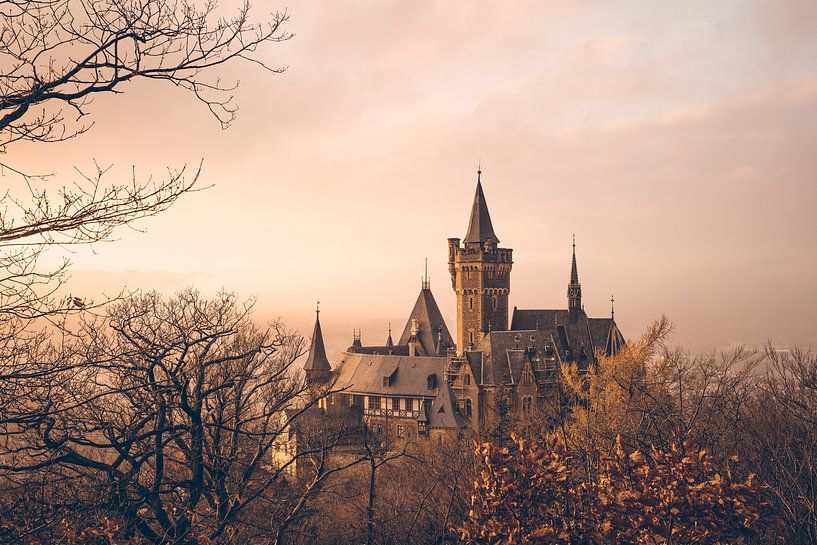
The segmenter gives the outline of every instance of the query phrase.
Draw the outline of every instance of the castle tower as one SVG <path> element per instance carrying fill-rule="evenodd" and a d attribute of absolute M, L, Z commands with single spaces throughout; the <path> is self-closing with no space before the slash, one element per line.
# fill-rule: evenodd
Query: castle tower
<path fill-rule="evenodd" d="M 461 246 L 459 238 L 448 238 L 449 269 L 457 301 L 457 348 L 459 353 L 472 349 L 479 344 L 489 331 L 503 331 L 508 329 L 508 300 L 510 289 L 510 274 L 512 266 L 512 249 L 498 248 L 499 241 L 494 232 L 481 184 L 481 171 L 478 169 L 478 180 L 467 233 Z"/>
<path fill-rule="evenodd" d="M 308 384 L 314 384 L 322 381 L 328 378 L 331 372 L 331 367 L 326 355 L 319 317 L 319 308 L 316 308 L 316 319 L 309 352 L 307 359 L 304 365 L 305 376 Z"/>
<path fill-rule="evenodd" d="M 570 324 L 577 321 L 580 315 L 582 307 L 581 300 L 581 286 L 578 279 L 576 256 L 575 233 L 573 236 L 573 249 L 571 273 L 570 281 L 568 287 L 567 293 L 568 297 L 568 312 Z"/>

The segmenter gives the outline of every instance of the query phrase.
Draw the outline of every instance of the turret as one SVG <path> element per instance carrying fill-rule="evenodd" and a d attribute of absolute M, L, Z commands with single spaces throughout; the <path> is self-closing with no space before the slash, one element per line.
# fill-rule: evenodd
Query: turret
<path fill-rule="evenodd" d="M 331 366 L 326 355 L 319 317 L 319 306 L 316 306 L 316 319 L 312 337 L 308 356 L 304 366 L 307 383 L 312 384 L 318 383 L 328 378 L 331 373 Z"/>

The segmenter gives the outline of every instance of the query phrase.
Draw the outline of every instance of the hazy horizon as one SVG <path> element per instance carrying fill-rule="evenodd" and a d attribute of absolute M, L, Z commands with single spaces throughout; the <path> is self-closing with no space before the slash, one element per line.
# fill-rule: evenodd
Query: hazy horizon
<path fill-rule="evenodd" d="M 576 233 L 579 274 L 588 315 L 609 316 L 611 294 L 615 294 L 617 322 L 627 338 L 637 337 L 654 319 L 666 314 L 677 326 L 672 341 L 694 351 L 773 340 L 778 346 L 817 346 L 817 153 L 817 4 L 807 0 L 673 3 L 591 2 L 429 2 L 423 3 L 295 2 L 288 6 L 293 40 L 266 48 L 260 55 L 269 65 L 289 67 L 282 75 L 271 75 L 246 62 L 222 68 L 223 79 L 242 81 L 235 97 L 241 109 L 231 129 L 223 132 L 204 106 L 182 91 L 153 81 L 127 85 L 122 96 L 99 96 L 89 110 L 94 126 L 88 134 L 60 144 L 17 144 L 4 159 L 29 171 L 56 170 L 51 187 L 73 182 L 74 169 L 113 164 L 112 177 L 162 175 L 163 169 L 204 163 L 200 186 L 213 188 L 187 196 L 163 215 L 138 223 L 147 232 L 119 231 L 116 242 L 73 253 L 73 293 L 91 298 L 124 286 L 171 292 L 190 285 L 210 294 L 223 287 L 245 297 L 256 296 L 259 319 L 277 316 L 309 336 L 317 299 L 321 301 L 321 319 L 330 359 L 351 343 L 352 328 L 362 328 L 364 344 L 384 342 L 389 320 L 398 336 L 416 299 L 427 257 L 432 289 L 450 330 L 454 331 L 454 298 L 447 269 L 446 238 L 464 236 L 480 162 L 486 198 L 501 246 L 514 249 L 510 305 L 522 308 L 564 308 L 570 268 L 571 234 Z"/>

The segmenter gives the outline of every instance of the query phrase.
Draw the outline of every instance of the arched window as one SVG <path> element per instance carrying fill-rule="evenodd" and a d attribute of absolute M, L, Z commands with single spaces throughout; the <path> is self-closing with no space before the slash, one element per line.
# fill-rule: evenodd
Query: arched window
<path fill-rule="evenodd" d="M 471 417 L 472 415 L 472 402 L 470 398 L 466 398 L 465 403 L 465 413 L 467 417 Z"/>
<path fill-rule="evenodd" d="M 493 308 L 493 310 L 497 310 L 498 306 L 498 298 L 495 294 L 492 298 Z"/>
<path fill-rule="evenodd" d="M 524 414 L 528 415 L 532 413 L 533 396 L 524 396 L 522 400 L 522 410 Z"/>
<path fill-rule="evenodd" d="M 472 310 L 473 312 L 474 306 L 474 297 L 469 297 L 469 310 Z"/>
<path fill-rule="evenodd" d="M 473 330 L 470 330 L 469 333 L 469 343 L 473 344 L 474 342 L 474 334 Z"/>

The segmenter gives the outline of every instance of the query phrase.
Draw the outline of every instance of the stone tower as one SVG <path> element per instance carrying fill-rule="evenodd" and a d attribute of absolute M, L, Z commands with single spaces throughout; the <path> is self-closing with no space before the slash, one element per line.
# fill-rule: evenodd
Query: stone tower
<path fill-rule="evenodd" d="M 481 171 L 478 171 L 478 180 L 467 233 L 461 246 L 459 238 L 448 238 L 449 268 L 457 301 L 457 349 L 460 354 L 477 346 L 489 331 L 503 331 L 508 329 L 508 300 L 510 289 L 510 274 L 512 266 L 512 250 L 498 247 L 499 241 L 494 232 L 481 184 Z"/>

